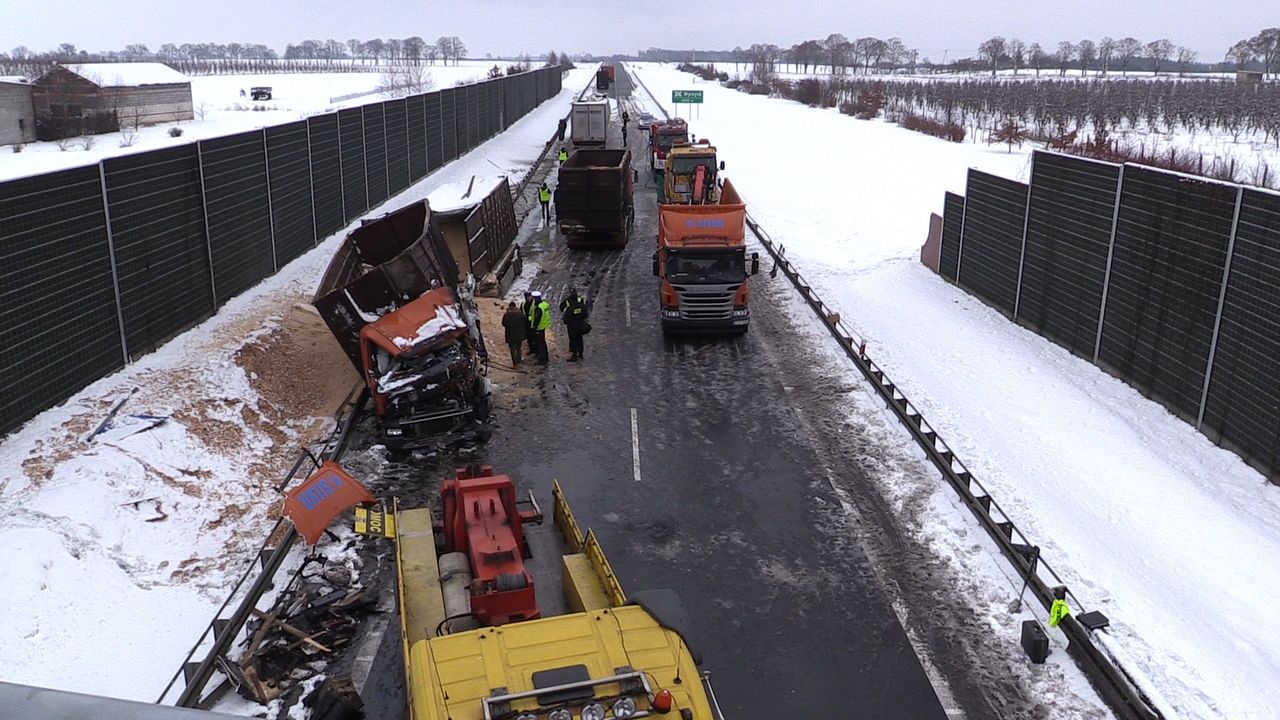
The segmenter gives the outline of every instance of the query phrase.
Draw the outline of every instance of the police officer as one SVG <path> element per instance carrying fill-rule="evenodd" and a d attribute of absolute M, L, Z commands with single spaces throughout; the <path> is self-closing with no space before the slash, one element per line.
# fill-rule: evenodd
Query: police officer
<path fill-rule="evenodd" d="M 550 218 L 550 212 L 549 205 L 551 198 L 551 192 L 544 181 L 538 189 L 538 196 L 541 207 L 543 221 L 545 225 L 549 226 Z"/>
<path fill-rule="evenodd" d="M 566 148 L 562 146 L 558 154 L 558 160 L 561 165 L 569 158 L 569 154 Z"/>
<path fill-rule="evenodd" d="M 568 290 L 568 295 L 559 305 L 569 338 L 569 346 L 571 353 L 570 362 L 583 360 L 584 348 L 583 338 L 590 328 L 588 321 L 589 311 L 584 298 L 577 291 L 576 287 L 570 286 Z"/>
<path fill-rule="evenodd" d="M 528 315 L 529 323 L 532 329 L 531 338 L 535 346 L 534 350 L 540 364 L 547 364 L 549 360 L 549 352 L 546 340 L 546 331 L 551 323 L 550 307 L 540 291 L 533 291 L 531 295 L 532 305 Z"/>

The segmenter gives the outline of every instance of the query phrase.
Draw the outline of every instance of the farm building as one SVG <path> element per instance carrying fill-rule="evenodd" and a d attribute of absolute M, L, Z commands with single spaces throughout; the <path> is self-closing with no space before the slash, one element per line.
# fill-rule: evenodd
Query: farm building
<path fill-rule="evenodd" d="M 20 144 L 36 140 L 35 124 L 32 100 L 32 86 L 22 78 L 0 77 L 0 146 Z"/>
<path fill-rule="evenodd" d="M 84 134 L 111 132 L 123 127 L 193 119 L 193 108 L 190 82 L 180 73 L 161 63 L 97 63 L 55 67 L 33 82 L 33 101 L 37 135 L 41 141 Z"/>

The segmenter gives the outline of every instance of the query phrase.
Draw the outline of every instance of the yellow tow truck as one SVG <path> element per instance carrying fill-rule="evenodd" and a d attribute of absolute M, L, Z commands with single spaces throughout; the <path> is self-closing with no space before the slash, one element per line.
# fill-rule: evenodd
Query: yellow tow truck
<path fill-rule="evenodd" d="M 717 150 L 705 139 L 694 142 L 675 142 L 667 154 L 665 162 L 662 204 L 698 205 L 703 204 L 716 204 L 719 200 L 720 184 L 717 180 L 717 172 L 724 169 L 724 162 L 717 163 Z"/>
<path fill-rule="evenodd" d="M 684 720 L 724 720 L 709 682 L 688 642 L 683 606 L 670 590 L 625 595 L 593 532 L 582 533 L 557 481 L 553 487 L 553 525 L 544 529 L 542 512 L 532 495 L 518 502 L 512 481 L 486 467 L 459 468 L 456 479 L 442 483 L 439 518 L 430 508 L 400 509 L 396 503 L 382 533 L 396 537 L 398 589 L 409 717 L 413 720 L 602 720 L 670 716 Z M 550 581 L 558 565 L 560 584 Z"/>

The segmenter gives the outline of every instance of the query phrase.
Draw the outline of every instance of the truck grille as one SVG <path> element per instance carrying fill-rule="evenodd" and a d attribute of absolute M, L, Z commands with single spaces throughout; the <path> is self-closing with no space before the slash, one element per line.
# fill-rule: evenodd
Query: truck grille
<path fill-rule="evenodd" d="M 672 286 L 679 298 L 680 303 L 679 307 L 681 319 L 694 321 L 709 320 L 729 320 L 732 316 L 733 305 L 740 283 L 730 285 L 712 285 Z"/>

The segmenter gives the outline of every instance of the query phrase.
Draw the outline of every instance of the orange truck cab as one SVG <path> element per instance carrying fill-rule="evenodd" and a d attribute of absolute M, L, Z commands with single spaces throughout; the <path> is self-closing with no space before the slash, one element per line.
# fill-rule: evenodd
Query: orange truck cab
<path fill-rule="evenodd" d="M 745 205 L 730 182 L 725 180 L 720 188 L 717 202 L 699 205 L 671 204 L 660 205 L 657 249 L 653 257 L 653 272 L 660 280 L 660 313 L 663 332 L 746 332 L 750 323 L 748 277 L 759 272 L 759 253 L 752 253 L 748 266 L 745 239 Z"/>
<path fill-rule="evenodd" d="M 481 375 L 481 360 L 467 322 L 451 288 L 443 287 L 432 290 L 363 326 L 359 333 L 361 370 L 381 425 L 382 438 L 389 447 L 411 449 L 423 443 L 474 429 L 473 420 L 484 420 L 489 414 L 490 396 L 487 379 Z"/>

